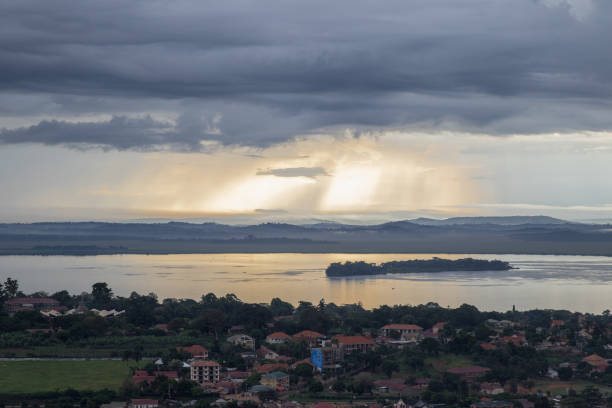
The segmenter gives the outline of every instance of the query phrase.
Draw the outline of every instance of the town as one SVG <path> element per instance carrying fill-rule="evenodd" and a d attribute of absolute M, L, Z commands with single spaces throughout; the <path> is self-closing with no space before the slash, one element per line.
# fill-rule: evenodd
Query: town
<path fill-rule="evenodd" d="M 302 302 L 295 306 L 276 297 L 268 304 L 245 303 L 234 295 L 205 294 L 199 299 L 157 299 L 155 294 L 116 297 L 106 283 L 95 283 L 90 292 L 73 295 L 64 290 L 53 294 L 42 292 L 24 294 L 16 280 L 9 278 L 0 286 L 0 295 L 3 305 L 0 317 L 0 400 L 4 406 L 165 407 L 365 408 L 490 407 L 612 407 L 612 318 L 607 310 L 598 315 L 556 310 L 484 312 L 465 304 L 453 309 L 433 304 L 385 306 L 366 311 L 360 304 L 342 305 Z"/>

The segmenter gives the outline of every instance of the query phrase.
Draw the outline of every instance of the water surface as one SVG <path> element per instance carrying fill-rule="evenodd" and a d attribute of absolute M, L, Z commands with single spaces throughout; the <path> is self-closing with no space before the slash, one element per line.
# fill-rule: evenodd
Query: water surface
<path fill-rule="evenodd" d="M 435 254 L 214 254 L 71 256 L 0 256 L 0 278 L 4 280 L 8 276 L 18 279 L 24 292 L 43 291 L 51 292 L 66 289 L 73 293 L 89 292 L 94 282 L 107 282 L 117 295 L 127 296 L 133 291 L 143 294 L 153 292 L 161 298 L 190 298 L 199 299 L 202 294 L 213 292 L 218 295 L 233 293 L 243 300 L 250 302 L 269 302 L 271 298 L 278 297 L 295 304 L 300 300 L 317 302 L 321 299 L 339 304 L 360 302 L 368 308 L 384 304 L 419 304 L 434 301 L 443 306 L 456 306 L 466 302 L 484 310 L 508 311 L 514 304 L 520 310 L 536 308 L 550 308 L 599 313 L 612 307 L 612 258 L 584 256 Z M 378 263 L 393 260 L 428 259 L 434 256 L 456 259 L 469 256 L 482 259 L 498 259 L 509 262 L 518 269 L 507 271 L 481 272 L 452 272 L 421 274 L 395 274 L 345 278 L 327 278 L 323 272 L 329 263 L 348 260 L 361 260 Z"/>

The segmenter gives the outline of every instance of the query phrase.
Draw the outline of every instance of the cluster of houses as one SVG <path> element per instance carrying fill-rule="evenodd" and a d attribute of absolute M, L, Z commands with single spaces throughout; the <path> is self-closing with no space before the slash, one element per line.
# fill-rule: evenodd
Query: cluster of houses
<path fill-rule="evenodd" d="M 58 300 L 52 298 L 24 297 L 7 299 L 4 303 L 4 309 L 10 316 L 20 311 L 37 311 L 47 317 L 54 317 L 78 314 L 93 313 L 102 317 L 117 317 L 122 315 L 125 311 L 118 311 L 113 309 L 109 310 L 99 310 L 94 308 L 90 309 L 84 305 L 80 305 L 76 308 L 70 309 L 60 304 Z"/>
<path fill-rule="evenodd" d="M 322 372 L 330 376 L 344 372 L 346 357 L 353 353 L 365 353 L 381 345 L 393 348 L 412 347 L 429 338 L 440 339 L 453 334 L 446 331 L 446 322 L 438 322 L 428 329 L 414 324 L 387 324 L 379 329 L 377 335 L 339 335 L 331 336 L 311 330 L 304 330 L 291 335 L 279 331 L 268 334 L 261 345 L 240 326 L 231 327 L 226 341 L 241 348 L 240 356 L 247 362 L 248 372 L 222 366 L 219 362 L 211 360 L 207 349 L 200 345 L 195 345 L 177 348 L 191 357 L 182 366 L 189 369 L 189 379 L 201 385 L 206 391 L 218 393 L 222 397 L 216 404 L 220 407 L 230 400 L 244 401 L 249 400 L 260 401 L 258 395 L 264 392 L 274 392 L 287 395 L 291 387 L 289 372 L 304 364 L 311 368 L 313 373 Z M 574 341 L 570 342 L 565 333 L 566 322 L 562 320 L 553 320 L 549 328 L 537 328 L 538 333 L 545 333 L 544 340 L 532 345 L 536 350 L 557 352 L 574 358 L 549 369 L 549 377 L 558 378 L 560 368 L 570 368 L 576 372 L 579 362 L 588 365 L 594 373 L 604 374 L 612 361 L 596 354 L 589 355 L 579 360 L 583 347 L 593 335 L 592 330 L 582 319 Z M 469 383 L 471 389 L 478 390 L 482 400 L 470 406 L 475 407 L 511 407 L 514 403 L 495 399 L 498 395 L 510 392 L 509 386 L 480 380 L 491 370 L 486 367 L 470 365 L 450 368 L 446 370 Z M 381 395 L 399 398 L 392 408 L 423 408 L 444 406 L 419 401 L 419 397 L 431 380 L 427 378 L 417 378 L 408 383 L 401 379 L 378 379 L 374 383 L 374 390 Z M 103 317 L 121 316 L 122 311 L 88 309 L 82 306 L 69 310 L 54 299 L 25 297 L 6 300 L 5 305 L 6 311 L 11 314 L 24 310 L 37 310 L 47 317 L 92 312 Z M 518 322 L 489 319 L 485 323 L 493 334 L 485 341 L 478 342 L 478 346 L 487 351 L 503 348 L 509 343 L 519 346 L 529 345 L 525 330 Z M 289 342 L 303 342 L 310 348 L 310 357 L 303 360 L 297 361 L 276 351 L 276 346 Z M 179 372 L 164 370 L 151 371 L 137 370 L 131 379 L 135 384 L 150 383 L 160 376 L 173 380 L 179 380 Z M 344 408 L 344 404 L 302 404 L 284 401 L 264 403 L 269 408 Z M 156 408 L 159 401 L 146 399 L 136 399 L 130 404 L 137 408 Z M 242 384 L 254 373 L 261 375 L 258 383 L 246 389 Z M 526 400 L 519 400 L 524 408 L 534 407 L 532 403 Z M 168 331 L 167 324 L 159 324 L 153 328 Z M 376 408 L 377 404 L 361 404 L 366 408 Z M 531 392 L 518 386 L 521 394 Z M 28 329 L 32 332 L 52 329 Z M 612 352 L 612 344 L 605 347 Z M 292 317 L 280 316 L 277 320 Z"/>

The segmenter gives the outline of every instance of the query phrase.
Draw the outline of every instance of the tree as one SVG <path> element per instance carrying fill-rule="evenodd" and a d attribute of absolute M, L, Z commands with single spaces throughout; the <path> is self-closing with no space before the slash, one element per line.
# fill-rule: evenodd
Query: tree
<path fill-rule="evenodd" d="M 315 393 L 321 392 L 324 390 L 324 386 L 323 385 L 320 381 L 316 380 L 312 380 L 309 385 L 309 391 Z"/>
<path fill-rule="evenodd" d="M 343 380 L 337 380 L 332 386 L 332 390 L 336 392 L 342 392 L 346 390 L 346 385 Z"/>
<path fill-rule="evenodd" d="M 573 371 L 571 367 L 561 367 L 558 371 L 559 379 L 563 381 L 567 381 L 571 379 L 573 375 Z"/>
<path fill-rule="evenodd" d="M 386 374 L 388 378 L 392 378 L 391 377 L 394 371 L 398 371 L 399 369 L 399 365 L 396 360 L 391 360 L 387 359 L 389 360 L 384 360 L 382 363 L 382 371 Z"/>
<path fill-rule="evenodd" d="M 293 373 L 299 377 L 305 378 L 309 378 L 313 376 L 313 367 L 309 364 L 305 363 L 301 363 L 294 369 Z"/>
<path fill-rule="evenodd" d="M 203 310 L 200 314 L 192 323 L 192 327 L 197 329 L 204 333 L 214 333 L 216 339 L 224 328 L 227 318 L 225 314 L 221 311 L 214 309 L 207 308 Z"/>
<path fill-rule="evenodd" d="M 426 338 L 421 341 L 420 345 L 419 345 L 422 350 L 429 355 L 437 355 L 439 351 L 440 345 L 438 341 L 436 339 L 432 338 Z"/>
<path fill-rule="evenodd" d="M 17 280 L 7 277 L 7 278 L 4 284 L 4 293 L 6 297 L 6 298 L 10 299 L 16 297 L 19 289 L 19 285 Z"/>
<path fill-rule="evenodd" d="M 294 307 L 290 303 L 282 301 L 280 298 L 273 298 L 270 304 L 270 309 L 271 313 L 275 316 L 283 316 L 292 315 L 294 311 Z"/>
<path fill-rule="evenodd" d="M 91 294 L 93 298 L 93 306 L 97 308 L 101 308 L 105 307 L 109 305 L 112 299 L 113 293 L 112 291 L 105 282 L 99 282 L 92 285 L 92 290 Z"/>

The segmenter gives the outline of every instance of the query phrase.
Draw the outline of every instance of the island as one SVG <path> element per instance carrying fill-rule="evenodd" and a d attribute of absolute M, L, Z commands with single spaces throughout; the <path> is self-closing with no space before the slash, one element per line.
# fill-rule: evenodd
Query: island
<path fill-rule="evenodd" d="M 348 261 L 343 263 L 338 262 L 330 264 L 326 270 L 326 275 L 330 277 L 340 277 L 366 275 L 374 275 L 394 273 L 424 273 L 439 272 L 462 271 L 502 271 L 514 269 L 508 262 L 497 260 L 487 260 L 468 258 L 454 260 L 435 257 L 431 259 L 423 260 L 418 259 L 403 261 L 392 261 L 379 264 L 369 263 L 362 261 L 352 262 Z"/>

